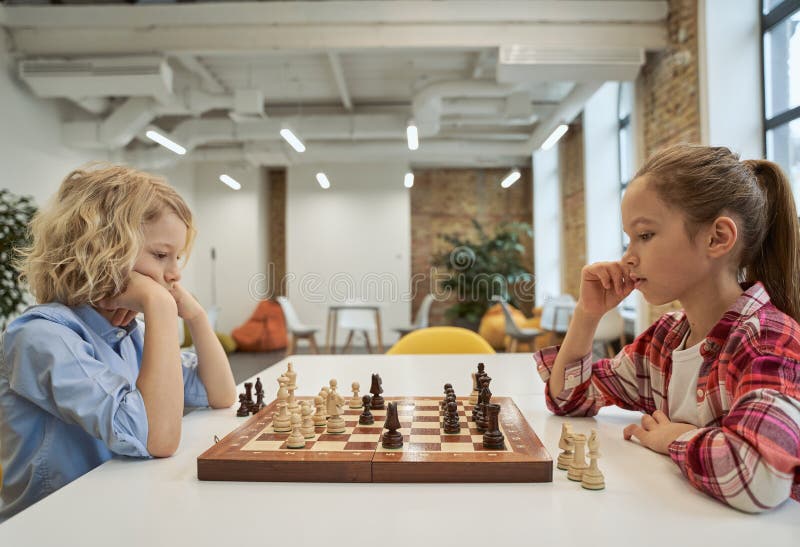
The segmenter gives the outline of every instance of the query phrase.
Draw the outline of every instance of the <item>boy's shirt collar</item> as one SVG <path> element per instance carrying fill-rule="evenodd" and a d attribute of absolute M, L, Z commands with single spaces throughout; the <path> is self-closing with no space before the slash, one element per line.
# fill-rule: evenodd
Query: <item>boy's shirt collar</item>
<path fill-rule="evenodd" d="M 87 304 L 73 308 L 76 315 L 82 320 L 95 332 L 111 345 L 117 344 L 137 329 L 138 323 L 135 318 L 127 325 L 119 327 L 114 326 L 99 312 L 92 306 Z"/>

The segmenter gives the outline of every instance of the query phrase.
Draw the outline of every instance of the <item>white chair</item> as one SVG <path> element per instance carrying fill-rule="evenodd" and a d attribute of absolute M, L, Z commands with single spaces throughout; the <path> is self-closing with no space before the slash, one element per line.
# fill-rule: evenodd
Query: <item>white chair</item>
<path fill-rule="evenodd" d="M 542 308 L 542 315 L 540 324 L 542 329 L 556 332 L 563 335 L 567 331 L 571 317 L 576 305 L 575 299 L 570 294 L 564 294 L 557 297 L 546 299 Z"/>
<path fill-rule="evenodd" d="M 427 294 L 424 298 L 418 310 L 413 324 L 408 327 L 395 328 L 394 330 L 399 333 L 401 338 L 409 333 L 429 326 L 429 319 L 430 311 L 434 298 L 433 294 Z"/>
<path fill-rule="evenodd" d="M 287 298 L 283 296 L 278 296 L 277 300 L 283 312 L 289 334 L 289 342 L 286 355 L 291 355 L 296 351 L 297 345 L 297 339 L 307 339 L 313 352 L 319 354 L 319 350 L 315 338 L 315 334 L 318 328 L 310 327 L 302 323 L 293 307 Z"/>
<path fill-rule="evenodd" d="M 620 347 L 624 346 L 624 319 L 620 313 L 619 309 L 615 307 L 608 311 L 601 319 L 595 332 L 594 339 L 594 343 L 602 344 L 606 357 L 613 357 L 616 353 L 614 348 L 612 342 L 616 341 L 620 341 Z"/>
<path fill-rule="evenodd" d="M 363 334 L 368 352 L 372 354 L 372 348 L 369 336 L 369 332 L 375 332 L 377 327 L 376 322 L 375 312 L 370 310 L 360 309 L 340 309 L 337 314 L 337 327 L 348 331 L 348 335 L 344 346 L 341 353 L 345 353 L 349 350 L 356 332 Z"/>
<path fill-rule="evenodd" d="M 499 302 L 503 311 L 505 318 L 505 334 L 511 338 L 511 342 L 506 351 L 510 353 L 516 352 L 519 342 L 527 343 L 531 342 L 537 337 L 542 334 L 541 330 L 533 328 L 521 328 L 516 325 L 507 303 L 499 297 L 494 299 Z"/>

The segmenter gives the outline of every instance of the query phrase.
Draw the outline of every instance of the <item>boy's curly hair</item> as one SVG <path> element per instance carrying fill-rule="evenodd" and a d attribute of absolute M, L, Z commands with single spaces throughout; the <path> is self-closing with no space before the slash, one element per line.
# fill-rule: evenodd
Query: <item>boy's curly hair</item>
<path fill-rule="evenodd" d="M 174 212 L 187 226 L 187 237 L 182 254 L 187 258 L 196 232 L 191 211 L 180 195 L 160 177 L 125 166 L 93 163 L 71 172 L 63 181 L 53 201 L 37 213 L 31 223 L 31 246 L 19 250 L 18 268 L 38 303 L 59 302 L 69 306 L 93 304 L 106 297 L 117 295 L 124 290 L 135 262 L 144 242 L 143 225 L 156 220 L 166 211 Z"/>

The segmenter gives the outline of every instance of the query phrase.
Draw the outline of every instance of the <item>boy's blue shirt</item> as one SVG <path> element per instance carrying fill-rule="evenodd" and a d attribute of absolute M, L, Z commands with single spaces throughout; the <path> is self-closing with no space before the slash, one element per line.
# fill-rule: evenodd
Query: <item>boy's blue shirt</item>
<path fill-rule="evenodd" d="M 89 305 L 72 308 L 56 303 L 32 306 L 11 323 L 0 341 L 0 463 L 3 469 L 3 484 L 0 490 L 0 522 L 34 503 L 116 455 L 149 458 L 147 449 L 148 423 L 143 399 L 136 386 L 143 350 L 143 325 L 135 320 L 125 328 L 115 327 Z M 197 357 L 194 353 L 181 352 L 185 406 L 208 406 L 207 393 L 197 373 Z"/>

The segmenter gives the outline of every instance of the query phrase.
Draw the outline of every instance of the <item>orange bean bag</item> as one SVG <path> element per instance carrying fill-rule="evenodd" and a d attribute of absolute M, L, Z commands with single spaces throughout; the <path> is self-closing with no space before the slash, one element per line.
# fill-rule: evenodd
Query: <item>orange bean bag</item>
<path fill-rule="evenodd" d="M 232 336 L 236 343 L 239 351 L 260 352 L 271 351 L 286 348 L 288 343 L 287 330 L 282 310 L 279 304 L 273 301 L 261 301 L 247 322 L 233 330 Z"/>

